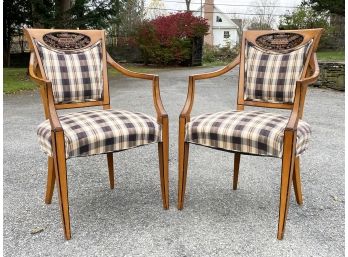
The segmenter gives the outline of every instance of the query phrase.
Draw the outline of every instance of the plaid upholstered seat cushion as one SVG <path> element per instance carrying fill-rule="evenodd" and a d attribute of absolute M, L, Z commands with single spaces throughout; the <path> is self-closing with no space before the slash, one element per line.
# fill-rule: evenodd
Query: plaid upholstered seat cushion
<path fill-rule="evenodd" d="M 117 151 L 123 150 L 155 142 L 161 142 L 161 127 L 154 118 L 145 114 L 137 112 L 132 112 L 121 110 L 91 110 L 72 113 L 58 116 L 64 131 L 66 156 L 67 158 L 77 156 L 85 156 Z M 38 126 L 37 132 L 41 149 L 50 156 L 52 156 L 51 133 L 51 127 L 48 119 Z"/>
<path fill-rule="evenodd" d="M 249 43 L 246 48 L 245 69 L 245 86 L 244 99 L 247 100 L 281 103 L 293 103 L 296 84 L 296 81 L 300 79 L 306 59 L 308 50 L 312 42 L 310 42 L 288 53 L 267 52 Z"/>
<path fill-rule="evenodd" d="M 272 156 L 281 158 L 283 154 L 283 142 L 284 130 L 288 122 L 289 118 L 282 115 L 257 111 L 226 111 L 221 112 L 205 114 L 192 118 L 190 122 L 186 124 L 186 142 L 189 142 L 206 146 L 239 152 L 260 155 Z M 296 154 L 299 155 L 304 152 L 307 148 L 311 132 L 310 126 L 305 122 L 300 120 L 298 124 L 297 135 Z"/>
<path fill-rule="evenodd" d="M 102 54 L 101 43 L 99 42 L 85 49 L 78 51 L 72 51 L 64 52 L 49 48 L 38 42 L 36 42 L 37 46 L 42 62 L 46 77 L 52 84 L 54 99 L 56 103 L 61 103 L 80 102 L 101 100 L 103 89 L 103 82 L 102 69 L 103 65 L 102 60 Z"/>

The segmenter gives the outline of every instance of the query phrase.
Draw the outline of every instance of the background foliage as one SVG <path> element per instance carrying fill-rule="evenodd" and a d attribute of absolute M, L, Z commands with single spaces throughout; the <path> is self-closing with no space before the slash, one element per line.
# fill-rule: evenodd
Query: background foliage
<path fill-rule="evenodd" d="M 100 29 L 106 29 L 110 37 L 124 36 L 128 36 L 134 33 L 135 28 L 141 23 L 145 16 L 145 11 L 144 0 L 46 0 L 4 0 L 4 16 L 3 20 L 4 24 L 3 40 L 4 52 L 4 66 L 11 66 L 10 53 L 11 45 L 17 37 L 22 35 L 22 27 L 48 28 L 91 29 L 95 28 Z"/>
<path fill-rule="evenodd" d="M 336 14 L 338 15 L 345 16 L 345 1 L 343 0 L 309 0 L 309 4 L 313 7 L 313 9 L 320 12 L 324 11 L 328 11 L 332 14 Z"/>
<path fill-rule="evenodd" d="M 309 4 L 303 4 L 297 8 L 291 13 L 289 13 L 281 17 L 280 22 L 279 29 L 284 30 L 302 29 L 317 28 L 324 28 L 324 33 L 321 38 L 320 45 L 321 48 L 329 48 L 330 40 L 332 40 L 331 35 L 331 31 L 329 21 L 330 16 L 328 12 L 324 11 L 319 12 L 314 10 Z"/>
<path fill-rule="evenodd" d="M 160 9 L 160 0 L 152 0 L 155 8 L 152 18 L 155 18 L 156 22 L 152 22 L 145 20 L 146 13 L 145 0 L 12 0 L 3 0 L 3 7 L 4 16 L 3 21 L 3 56 L 4 66 L 11 66 L 11 57 L 16 65 L 16 60 L 26 59 L 11 54 L 11 50 L 16 43 L 16 50 L 22 39 L 22 28 L 26 27 L 87 29 L 92 28 L 105 29 L 107 33 L 108 45 L 112 47 L 112 51 L 117 53 L 120 48 L 124 52 L 130 51 L 136 53 L 140 53 L 133 41 L 136 36 L 141 50 L 147 61 L 164 64 L 169 63 L 179 63 L 189 56 L 189 47 L 192 36 L 205 34 L 194 29 L 205 31 L 204 26 L 196 26 L 193 20 L 186 17 L 187 23 L 178 23 L 178 27 L 173 26 L 172 18 L 156 18 L 161 15 Z M 292 28 L 290 29 L 324 27 L 325 32 L 320 44 L 320 48 L 331 50 L 344 49 L 344 37 L 345 31 L 344 26 L 345 4 L 344 0 L 304 0 L 299 7 L 283 16 L 279 25 L 281 29 Z M 265 29 L 276 28 L 275 15 L 277 10 L 273 7 L 278 3 L 274 0 L 255 0 L 253 8 L 248 11 L 254 14 L 253 18 L 240 19 L 240 17 L 232 17 L 240 21 L 239 34 L 246 29 Z M 138 36 L 143 33 L 136 28 L 141 28 L 145 31 L 150 31 L 143 39 Z M 208 52 L 219 54 L 217 50 L 207 49 Z M 185 0 L 189 11 L 191 0 Z M 191 31 L 181 26 L 192 27 Z M 20 45 L 19 49 L 23 52 L 24 46 Z M 135 53 L 133 60 L 139 60 Z M 171 49 L 163 49 L 170 44 Z"/>
<path fill-rule="evenodd" d="M 191 12 L 182 12 L 165 16 L 161 16 L 153 20 L 144 22 L 138 27 L 135 37 L 135 39 L 142 53 L 145 63 L 152 63 L 165 65 L 168 64 L 183 64 L 191 58 L 192 48 L 192 39 L 195 37 L 202 37 L 207 33 L 209 26 L 204 18 L 193 16 Z"/>
<path fill-rule="evenodd" d="M 203 59 L 204 63 L 211 63 L 217 65 L 222 65 L 230 62 L 237 57 L 240 51 L 240 46 L 238 45 L 231 47 L 228 45 L 223 47 L 219 47 L 206 45 L 204 47 L 203 55 Z"/>
<path fill-rule="evenodd" d="M 309 2 L 304 2 L 293 11 L 281 16 L 280 20 L 279 29 L 295 29 L 324 28 L 324 32 L 320 40 L 319 49 L 344 49 L 344 17 L 332 12 L 337 12 L 335 5 L 338 2 L 342 3 L 344 1 L 332 1 L 332 6 L 329 7 L 332 9 L 326 9 L 317 3 L 315 2 L 321 2 L 313 0 Z"/>

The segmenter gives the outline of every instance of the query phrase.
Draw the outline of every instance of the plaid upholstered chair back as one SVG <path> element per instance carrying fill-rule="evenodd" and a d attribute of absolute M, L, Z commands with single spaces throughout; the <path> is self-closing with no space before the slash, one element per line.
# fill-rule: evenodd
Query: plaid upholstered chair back
<path fill-rule="evenodd" d="M 296 81 L 304 77 L 308 64 L 310 56 L 317 44 L 315 34 L 302 34 L 298 31 L 294 32 L 288 31 L 281 32 L 267 31 L 248 31 L 244 33 L 242 48 L 242 53 L 244 53 L 244 58 L 242 58 L 240 74 L 241 79 L 240 96 L 242 102 L 246 101 L 263 103 L 292 104 L 294 101 Z"/>
<path fill-rule="evenodd" d="M 77 31 L 41 30 L 28 30 L 32 40 L 31 45 L 34 49 L 41 69 L 44 77 L 52 83 L 52 88 L 55 104 L 69 104 L 85 102 L 102 102 L 104 99 L 104 92 L 107 81 L 105 76 L 106 70 L 104 35 L 104 31 Z"/>

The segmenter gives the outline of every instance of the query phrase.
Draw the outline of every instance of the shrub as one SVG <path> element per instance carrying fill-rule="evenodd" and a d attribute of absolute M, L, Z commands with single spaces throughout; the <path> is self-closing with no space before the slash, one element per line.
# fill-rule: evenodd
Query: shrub
<path fill-rule="evenodd" d="M 193 16 L 191 12 L 185 12 L 168 15 L 170 16 L 162 16 L 150 21 L 144 21 L 137 29 L 135 38 L 138 45 L 141 50 L 145 64 L 152 63 L 165 65 L 168 64 L 180 64 L 187 63 L 187 60 L 191 58 L 192 46 L 192 39 L 195 37 L 202 37 L 207 33 L 209 26 L 205 19 Z"/>
<path fill-rule="evenodd" d="M 227 45 L 223 47 L 212 46 L 208 45 L 204 45 L 203 52 L 203 62 L 206 63 L 214 63 L 212 62 L 226 63 L 230 62 L 235 58 L 236 58 L 239 53 L 241 47 L 237 44 L 236 46 L 232 47 L 229 45 Z"/>

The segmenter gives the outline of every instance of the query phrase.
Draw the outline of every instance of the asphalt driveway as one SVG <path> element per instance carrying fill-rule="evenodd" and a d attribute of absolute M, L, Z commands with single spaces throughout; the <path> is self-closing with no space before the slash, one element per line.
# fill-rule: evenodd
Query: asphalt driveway
<path fill-rule="evenodd" d="M 51 205 L 45 205 L 44 198 L 46 178 L 47 158 L 39 149 L 36 137 L 36 127 L 43 119 L 43 111 L 37 91 L 4 96 L 4 256 L 15 256 L 188 256 L 344 256 L 344 93 L 330 90 L 310 88 L 307 95 L 304 119 L 312 126 L 313 134 L 310 147 L 301 160 L 304 206 L 298 206 L 292 192 L 284 240 L 276 240 L 278 212 L 281 159 L 242 156 L 238 191 L 232 191 L 233 154 L 213 150 L 197 146 L 191 147 L 184 211 L 176 210 L 177 192 L 177 145 L 178 117 L 186 98 L 188 75 L 212 70 L 204 68 L 166 70 L 159 72 L 162 99 L 170 118 L 170 209 L 166 211 L 162 209 L 156 145 L 150 145 L 115 154 L 116 185 L 114 190 L 109 190 L 106 155 L 67 160 L 72 238 L 69 242 L 64 240 L 56 191 Z M 231 109 L 235 108 L 237 72 L 233 72 L 218 78 L 198 82 L 193 114 Z M 154 115 L 150 82 L 123 78 L 111 81 L 111 105 L 116 108 L 140 111 Z M 43 232 L 30 234 L 39 230 Z"/>

